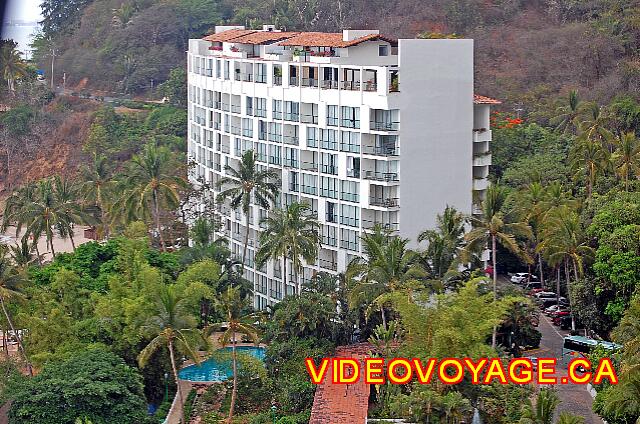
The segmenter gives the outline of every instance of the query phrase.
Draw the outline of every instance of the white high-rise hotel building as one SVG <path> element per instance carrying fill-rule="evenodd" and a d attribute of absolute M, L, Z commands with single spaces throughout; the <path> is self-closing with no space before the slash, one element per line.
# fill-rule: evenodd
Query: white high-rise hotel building
<path fill-rule="evenodd" d="M 490 128 L 490 105 L 499 102 L 474 94 L 473 39 L 389 39 L 376 31 L 346 30 L 342 33 L 280 32 L 267 25 L 261 30 L 246 30 L 242 27 L 218 27 L 215 34 L 189 42 L 188 62 L 189 158 L 197 163 L 190 177 L 195 185 L 197 176 L 215 184 L 224 174 L 226 164 L 237 169 L 242 152 L 253 148 L 260 166 L 276 170 L 283 182 L 279 203 L 308 202 L 321 223 L 322 244 L 317 263 L 306 267 L 298 279 L 309 279 L 315 271 L 341 272 L 354 255 L 362 255 L 361 235 L 379 223 L 414 241 L 420 231 L 434 226 L 436 217 L 448 204 L 469 215 L 474 211 L 474 198 L 481 197 L 488 184 Z M 287 287 L 283 287 L 279 261 L 255 270 L 254 256 L 262 218 L 268 213 L 253 204 L 250 216 L 250 240 L 245 277 L 254 283 L 256 309 L 278 301 L 296 289 L 294 276 L 287 265 Z M 222 227 L 217 236 L 229 239 L 231 251 L 240 258 L 242 253 L 245 217 L 242 212 L 219 204 L 218 209 Z"/>

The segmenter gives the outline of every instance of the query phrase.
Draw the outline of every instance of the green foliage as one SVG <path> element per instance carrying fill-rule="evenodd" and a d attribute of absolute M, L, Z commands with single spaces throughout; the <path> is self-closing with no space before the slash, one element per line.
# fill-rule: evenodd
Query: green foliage
<path fill-rule="evenodd" d="M 3 113 L 0 118 L 0 122 L 13 137 L 20 137 L 29 134 L 31 130 L 31 126 L 36 115 L 35 111 L 29 105 L 21 105 Z"/>
<path fill-rule="evenodd" d="M 179 68 L 172 69 L 166 82 L 159 86 L 160 93 L 167 97 L 172 104 L 184 107 L 187 102 L 187 71 L 182 67 L 177 67 Z"/>
<path fill-rule="evenodd" d="M 9 422 L 13 424 L 28 422 L 67 424 L 74 424 L 76 419 L 80 417 L 90 419 L 93 423 L 102 424 L 115 422 L 136 424 L 147 422 L 146 407 L 140 375 L 117 356 L 102 350 L 86 350 L 77 352 L 66 361 L 48 363 L 37 376 L 30 379 L 20 379 L 13 382 L 10 390 L 13 401 L 9 414 Z"/>

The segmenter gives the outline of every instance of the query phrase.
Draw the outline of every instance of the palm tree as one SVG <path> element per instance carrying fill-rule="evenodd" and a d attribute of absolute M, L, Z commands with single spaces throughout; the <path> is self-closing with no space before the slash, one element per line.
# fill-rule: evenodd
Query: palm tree
<path fill-rule="evenodd" d="M 592 257 L 595 251 L 587 243 L 580 221 L 578 214 L 574 211 L 566 207 L 561 207 L 552 214 L 548 215 L 543 232 L 543 242 L 538 247 L 546 252 L 549 262 L 558 264 L 564 263 L 566 281 L 568 286 L 567 290 L 570 298 L 571 296 L 570 283 L 570 269 L 573 269 L 576 282 L 583 273 L 584 265 L 584 259 Z M 572 313 L 572 330 L 575 330 L 575 322 Z"/>
<path fill-rule="evenodd" d="M 272 215 L 264 220 L 266 227 L 260 236 L 260 246 L 256 256 L 256 263 L 260 267 L 270 259 L 282 258 L 283 264 L 283 288 L 287 288 L 287 260 L 291 261 L 292 268 L 296 281 L 296 292 L 300 293 L 301 284 L 298 280 L 298 272 L 303 268 L 303 261 L 309 264 L 315 263 L 321 243 L 319 232 L 320 224 L 314 215 L 310 213 L 310 206 L 304 203 L 298 203 L 294 202 L 285 209 L 275 209 Z"/>
<path fill-rule="evenodd" d="M 557 424 L 584 424 L 585 418 L 565 411 L 564 411 L 559 414 Z"/>
<path fill-rule="evenodd" d="M 74 251 L 76 247 L 73 236 L 74 234 L 73 228 L 74 224 L 87 223 L 92 222 L 91 218 L 86 212 L 78 201 L 79 197 L 79 188 L 72 180 L 58 176 L 54 176 L 53 183 L 57 204 L 60 211 L 60 220 L 57 225 L 60 236 L 64 238 L 69 237 Z"/>
<path fill-rule="evenodd" d="M 522 417 L 520 420 L 520 424 L 552 424 L 555 411 L 560 401 L 559 397 L 553 389 L 548 389 L 542 388 L 539 393 L 536 400 L 535 407 L 528 398 L 522 412 Z"/>
<path fill-rule="evenodd" d="M 542 255 L 536 250 L 541 238 L 541 227 L 542 221 L 546 212 L 545 207 L 545 201 L 547 197 L 547 193 L 543 186 L 540 182 L 532 182 L 519 192 L 516 196 L 518 207 L 517 212 L 522 222 L 527 222 L 531 227 L 533 236 L 528 245 L 535 256 L 537 255 L 540 281 L 544 286 L 544 276 L 542 259 Z"/>
<path fill-rule="evenodd" d="M 10 329 L 18 344 L 19 349 L 25 360 L 30 375 L 33 375 L 31 365 L 23 344 L 21 335 L 16 330 L 11 315 L 7 309 L 6 302 L 12 299 L 18 299 L 23 296 L 17 291 L 17 287 L 21 284 L 24 279 L 23 275 L 19 273 L 9 261 L 8 250 L 4 245 L 0 245 L 0 306 Z"/>
<path fill-rule="evenodd" d="M 588 142 L 597 143 L 601 145 L 603 149 L 607 150 L 610 148 L 613 138 L 613 134 L 608 128 L 611 122 L 612 116 L 606 108 L 601 107 L 596 103 L 591 103 L 586 105 L 584 110 L 585 114 L 585 119 L 579 123 L 578 127 L 580 132 L 578 139 L 579 142 Z"/>
<path fill-rule="evenodd" d="M 557 115 L 552 119 L 552 123 L 557 123 L 556 129 L 561 130 L 564 134 L 570 130 L 575 131 L 578 119 L 582 111 L 582 105 L 579 98 L 577 90 L 570 90 L 567 104 L 561 106 L 557 108 L 556 113 Z"/>
<path fill-rule="evenodd" d="M 437 224 L 435 230 L 426 230 L 419 234 L 418 238 L 418 242 L 427 241 L 428 245 L 424 255 L 428 261 L 432 272 L 435 278 L 442 278 L 452 265 L 464 240 L 464 216 L 454 208 L 447 206 L 442 215 L 439 214 L 436 219 Z"/>
<path fill-rule="evenodd" d="M 196 343 L 206 343 L 200 332 L 195 329 L 197 323 L 195 318 L 187 312 L 186 299 L 175 285 L 161 285 L 159 290 L 155 314 L 148 322 L 143 329 L 147 333 L 151 334 L 155 337 L 145 346 L 138 356 L 138 362 L 141 368 L 145 367 L 153 355 L 162 347 L 166 347 L 169 351 L 171 366 L 177 389 L 181 402 L 184 403 L 183 393 L 180 387 L 175 355 L 176 349 L 187 356 L 199 365 L 200 359 L 195 349 Z"/>
<path fill-rule="evenodd" d="M 385 232 L 380 225 L 375 225 L 371 234 L 365 234 L 362 238 L 364 251 L 367 257 L 363 264 L 364 274 L 355 284 L 350 291 L 349 295 L 351 304 L 355 306 L 364 303 L 369 304 L 369 308 L 377 306 L 381 315 L 383 326 L 388 327 L 384 308 L 384 300 L 387 293 L 398 291 L 406 291 L 409 295 L 413 289 L 419 288 L 428 275 L 425 269 L 420 263 L 420 258 L 417 253 L 408 249 L 409 239 L 400 238 Z"/>
<path fill-rule="evenodd" d="M 188 184 L 184 178 L 176 175 L 177 164 L 171 151 L 163 146 L 158 147 L 152 143 L 147 143 L 141 154 L 132 156 L 131 167 L 125 183 L 131 188 L 125 193 L 122 204 L 125 215 L 128 219 L 140 218 L 145 219 L 149 218 L 149 211 L 154 224 L 155 231 L 159 239 L 162 251 L 166 248 L 162 232 L 160 217 L 161 208 L 175 209 L 179 204 L 178 188 L 185 188 Z"/>
<path fill-rule="evenodd" d="M 227 327 L 221 337 L 222 346 L 232 345 L 232 360 L 233 380 L 232 393 L 229 411 L 228 422 L 231 423 L 233 418 L 237 395 L 237 367 L 236 334 L 243 334 L 250 338 L 253 343 L 258 344 L 258 335 L 257 330 L 251 322 L 255 322 L 257 318 L 255 314 L 244 315 L 245 311 L 249 309 L 249 305 L 245 298 L 242 298 L 238 287 L 228 286 L 226 291 L 221 294 L 218 303 L 218 308 L 227 321 L 223 323 L 215 325 L 211 328 L 219 327 L 224 324 Z"/>
<path fill-rule="evenodd" d="M 629 179 L 632 177 L 638 177 L 640 174 L 640 142 L 632 131 L 621 136 L 618 140 L 618 147 L 613 156 L 613 160 L 616 172 L 624 182 L 625 186 L 625 191 L 629 191 Z"/>
<path fill-rule="evenodd" d="M 527 262 L 531 261 L 516 242 L 517 235 L 528 239 L 532 237 L 531 229 L 526 222 L 506 223 L 502 209 L 507 196 L 506 189 L 498 184 L 490 185 L 486 193 L 486 197 L 482 204 L 482 216 L 478 218 L 472 215 L 469 219 L 474 228 L 465 235 L 466 244 L 464 252 L 467 258 L 489 246 L 491 250 L 494 301 L 497 301 L 497 244 L 501 245 Z M 496 347 L 497 326 L 494 326 L 492 337 L 492 348 Z"/>
<path fill-rule="evenodd" d="M 20 244 L 17 244 L 10 246 L 10 255 L 15 265 L 21 270 L 25 271 L 33 262 L 37 260 L 41 263 L 41 258 L 36 254 L 35 256 L 33 253 L 36 247 L 36 243 L 29 241 L 28 237 L 22 237 L 20 240 Z"/>
<path fill-rule="evenodd" d="M 109 163 L 106 157 L 102 155 L 94 154 L 93 160 L 90 166 L 86 166 L 81 169 L 82 182 L 80 190 L 84 201 L 98 209 L 100 213 L 100 219 L 102 234 L 105 239 L 109 237 L 110 218 L 108 216 L 108 210 L 110 206 L 110 202 L 116 182 L 112 179 Z"/>
<path fill-rule="evenodd" d="M 611 156 L 608 150 L 602 146 L 601 142 L 586 140 L 578 142 L 572 149 L 570 153 L 570 165 L 574 173 L 574 179 L 577 181 L 585 178 L 587 193 L 587 198 L 591 197 L 598 176 L 607 172 L 611 166 Z"/>
<path fill-rule="evenodd" d="M 21 57 L 21 53 L 16 49 L 17 44 L 10 42 L 4 42 L 0 49 L 0 64 L 2 67 L 2 73 L 5 80 L 6 80 L 9 91 L 15 95 L 15 80 L 27 74 L 27 66 L 25 61 Z"/>
<path fill-rule="evenodd" d="M 280 188 L 280 184 L 277 174 L 272 170 L 258 170 L 256 164 L 254 150 L 247 150 L 243 155 L 237 170 L 226 164 L 225 169 L 229 176 L 221 178 L 217 184 L 218 188 L 229 186 L 223 190 L 217 197 L 219 203 L 230 198 L 230 204 L 233 209 L 240 207 L 245 215 L 245 237 L 242 258 L 242 269 L 244 269 L 246 258 L 250 228 L 250 211 L 252 199 L 260 207 L 264 209 L 269 209 L 271 204 L 276 200 Z"/>
<path fill-rule="evenodd" d="M 452 391 L 442 397 L 442 408 L 445 415 L 445 423 L 456 424 L 461 422 L 465 414 L 467 414 L 472 410 L 470 401 L 463 396 L 460 392 Z"/>

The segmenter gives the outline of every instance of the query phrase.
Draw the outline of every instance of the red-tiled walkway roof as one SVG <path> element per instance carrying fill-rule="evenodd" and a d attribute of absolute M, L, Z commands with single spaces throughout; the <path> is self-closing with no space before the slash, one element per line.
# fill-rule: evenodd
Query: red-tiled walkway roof
<path fill-rule="evenodd" d="M 484 96 L 476 94 L 474 94 L 474 103 L 479 104 L 486 104 L 497 105 L 502 103 L 498 100 Z"/>
<path fill-rule="evenodd" d="M 385 36 L 378 34 L 370 34 L 348 41 L 343 41 L 343 33 L 307 32 L 286 32 L 232 29 L 209 35 L 202 39 L 213 42 L 229 42 L 247 44 L 265 44 L 270 42 L 279 41 L 279 45 L 286 46 L 315 47 L 328 47 L 343 48 L 357 45 L 363 42 L 368 41 L 383 40 L 395 45 L 397 41 Z"/>
<path fill-rule="evenodd" d="M 355 384 L 332 384 L 331 380 L 332 372 L 332 366 L 330 362 L 323 384 L 318 387 L 316 391 L 309 424 L 365 424 L 367 416 L 370 385 L 364 383 L 364 368 L 361 364 L 360 378 Z M 354 345 L 337 347 L 335 357 L 359 359 L 362 365 L 364 358 L 369 356 L 372 346 L 366 342 Z"/>
<path fill-rule="evenodd" d="M 204 40 L 214 42 L 228 42 L 233 40 L 236 38 L 250 34 L 257 31 L 251 30 L 235 29 L 231 29 L 217 33 L 211 34 L 203 38 Z"/>

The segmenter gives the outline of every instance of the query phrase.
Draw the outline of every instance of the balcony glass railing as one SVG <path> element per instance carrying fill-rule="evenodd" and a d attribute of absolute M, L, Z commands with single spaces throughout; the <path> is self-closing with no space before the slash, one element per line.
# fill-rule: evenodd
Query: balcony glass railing
<path fill-rule="evenodd" d="M 398 156 L 399 152 L 396 146 L 368 146 L 364 145 L 362 149 L 364 154 L 376 155 L 381 156 Z"/>
<path fill-rule="evenodd" d="M 325 259 L 320 258 L 318 262 L 320 267 L 326 269 L 334 271 L 338 270 L 337 269 L 337 260 L 333 260 Z"/>
<path fill-rule="evenodd" d="M 318 87 L 318 80 L 314 78 L 302 78 L 302 86 L 307 87 Z"/>
<path fill-rule="evenodd" d="M 256 74 L 256 83 L 266 83 L 267 79 L 267 76 L 262 74 L 258 74 L 257 76 Z"/>
<path fill-rule="evenodd" d="M 340 85 L 342 89 L 347 90 L 351 90 L 356 91 L 360 90 L 360 82 L 358 81 L 342 81 Z"/>
<path fill-rule="evenodd" d="M 303 184 L 303 185 L 300 186 L 300 191 L 303 193 L 312 195 L 316 195 L 317 193 L 317 187 Z"/>
<path fill-rule="evenodd" d="M 364 170 L 363 173 L 363 177 L 364 179 L 380 181 L 399 181 L 399 177 L 397 172 L 386 172 L 372 171 Z"/>
<path fill-rule="evenodd" d="M 300 164 L 300 168 L 304 170 L 318 171 L 318 163 L 316 162 L 312 162 L 302 161 Z"/>
<path fill-rule="evenodd" d="M 290 77 L 289 80 L 289 85 L 292 86 L 298 86 L 298 78 L 296 77 Z"/>
<path fill-rule="evenodd" d="M 389 122 L 371 121 L 370 124 L 371 128 L 375 130 L 382 131 L 397 131 L 399 128 L 399 123 L 397 122 Z"/>
<path fill-rule="evenodd" d="M 359 243 L 356 241 L 345 240 L 341 240 L 340 243 L 340 247 L 349 250 L 354 251 L 358 251 L 359 249 Z"/>
<path fill-rule="evenodd" d="M 383 197 L 370 197 L 370 199 L 369 204 L 373 206 L 388 207 L 397 207 L 398 205 L 398 198 Z"/>
<path fill-rule="evenodd" d="M 285 112 L 284 116 L 284 120 L 298 122 L 300 119 L 300 115 L 297 113 Z"/>
<path fill-rule="evenodd" d="M 372 229 L 375 225 L 379 225 L 384 229 L 395 231 L 397 231 L 399 227 L 399 223 L 389 222 L 383 222 L 376 220 L 372 220 L 364 219 L 363 218 L 362 223 L 364 229 Z"/>
<path fill-rule="evenodd" d="M 306 123 L 317 124 L 318 122 L 318 117 L 317 115 L 307 114 L 302 114 L 301 117 L 301 121 L 302 123 Z"/>
<path fill-rule="evenodd" d="M 277 86 L 281 86 L 282 84 L 282 77 L 280 76 L 274 76 L 273 79 L 273 85 Z"/>
<path fill-rule="evenodd" d="M 295 136 L 292 136 L 286 135 L 284 136 L 283 137 L 283 141 L 285 144 L 294 145 L 299 145 L 299 137 Z"/>
<path fill-rule="evenodd" d="M 326 174 L 330 174 L 337 175 L 337 166 L 333 165 L 329 165 L 323 164 L 321 170 L 322 168 L 322 172 Z"/>
<path fill-rule="evenodd" d="M 338 89 L 338 81 L 332 80 L 322 80 L 320 85 L 322 89 Z"/>
<path fill-rule="evenodd" d="M 347 169 L 347 177 L 356 178 L 360 178 L 360 169 Z"/>
<path fill-rule="evenodd" d="M 253 74 L 249 73 L 243 73 L 242 76 L 242 80 L 246 82 L 252 82 L 253 80 Z"/>
<path fill-rule="evenodd" d="M 287 158 L 285 158 L 283 162 L 283 164 L 285 167 L 298 168 L 298 163 L 297 159 Z"/>
<path fill-rule="evenodd" d="M 240 114 L 241 112 L 241 106 L 239 105 L 231 104 L 230 107 L 231 114 L 232 113 Z"/>

